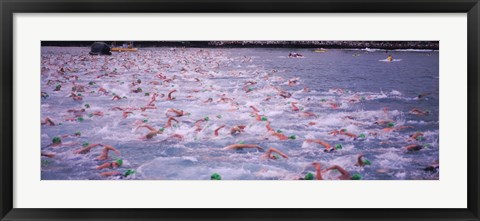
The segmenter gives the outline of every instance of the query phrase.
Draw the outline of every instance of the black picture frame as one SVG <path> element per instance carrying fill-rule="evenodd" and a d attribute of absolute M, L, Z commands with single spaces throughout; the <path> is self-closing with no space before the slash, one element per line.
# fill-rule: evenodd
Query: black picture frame
<path fill-rule="evenodd" d="M 1 54 L 0 64 L 1 68 L 1 80 L 0 99 L 2 111 L 1 115 L 0 152 L 0 188 L 0 220 L 138 220 L 142 219 L 155 220 L 222 220 L 226 219 L 235 220 L 368 220 L 479 220 L 479 155 L 478 146 L 480 138 L 478 128 L 480 122 L 478 117 L 480 101 L 479 76 L 479 22 L 480 6 L 478 0 L 344 0 L 333 1 L 329 0 L 248 0 L 242 1 L 236 0 L 101 0 L 0 0 L 1 22 L 0 28 L 2 33 L 0 42 Z M 187 13 L 281 13 L 374 13 L 468 13 L 468 27 L 468 187 L 468 208 L 464 209 L 21 209 L 13 208 L 13 139 L 13 118 L 14 114 L 13 105 L 13 13 L 84 13 L 116 13 L 123 12 L 146 13 L 170 13 L 174 12 Z"/>

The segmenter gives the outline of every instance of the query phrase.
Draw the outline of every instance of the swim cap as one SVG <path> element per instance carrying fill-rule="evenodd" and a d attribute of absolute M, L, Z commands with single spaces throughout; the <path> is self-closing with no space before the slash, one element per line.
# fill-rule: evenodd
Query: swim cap
<path fill-rule="evenodd" d="M 217 173 L 213 173 L 211 176 L 211 180 L 221 180 L 222 179 L 221 176 Z"/>
<path fill-rule="evenodd" d="M 261 121 L 267 121 L 268 119 L 264 116 L 262 116 L 261 119 Z"/>
<path fill-rule="evenodd" d="M 160 132 L 162 132 L 166 129 L 162 127 L 162 128 L 159 129 Z"/>
<path fill-rule="evenodd" d="M 77 121 L 81 122 L 85 119 L 83 117 L 79 117 L 78 116 Z"/>
<path fill-rule="evenodd" d="M 281 130 L 277 130 L 277 133 L 282 133 L 282 131 Z"/>
<path fill-rule="evenodd" d="M 90 93 L 94 93 L 96 92 L 92 90 Z"/>
<path fill-rule="evenodd" d="M 80 93 L 78 93 L 77 96 L 82 96 L 82 94 Z"/>
<path fill-rule="evenodd" d="M 296 136 L 294 135 L 292 135 L 288 137 L 288 139 L 292 139 L 292 140 L 296 139 Z"/>
<path fill-rule="evenodd" d="M 364 96 L 362 96 L 361 98 L 362 102 L 364 100 L 366 100 Z"/>
<path fill-rule="evenodd" d="M 117 161 L 116 159 L 116 162 L 119 167 L 123 165 L 123 160 L 122 159 L 118 159 Z"/>
<path fill-rule="evenodd" d="M 365 134 L 360 134 L 358 137 L 363 139 L 366 138 Z"/>
<path fill-rule="evenodd" d="M 60 144 L 61 142 L 61 141 L 60 137 L 55 137 L 52 139 L 52 143 L 55 144 Z"/>
<path fill-rule="evenodd" d="M 205 121 L 209 121 L 209 117 L 208 116 L 204 118 Z"/>
<path fill-rule="evenodd" d="M 363 163 L 366 165 L 371 165 L 371 162 L 369 160 L 365 159 L 364 161 L 363 159 Z"/>
<path fill-rule="evenodd" d="M 335 147 L 335 149 L 341 149 L 344 147 L 340 144 L 336 144 Z"/>
<path fill-rule="evenodd" d="M 143 82 L 139 79 L 137 79 L 137 83 L 141 83 Z"/>
<path fill-rule="evenodd" d="M 389 127 L 393 127 L 396 125 L 392 122 L 390 122 L 386 125 Z"/>
<path fill-rule="evenodd" d="M 90 117 L 93 117 L 93 114 L 91 113 L 87 115 Z"/>
<path fill-rule="evenodd" d="M 135 173 L 136 171 L 132 169 L 128 169 L 124 174 L 125 178 L 126 177 Z"/>
<path fill-rule="evenodd" d="M 61 85 L 56 85 L 55 89 L 58 90 L 62 89 L 61 88 Z"/>
<path fill-rule="evenodd" d="M 246 144 L 244 143 L 246 142 L 243 141 L 239 142 L 239 144 Z"/>
<path fill-rule="evenodd" d="M 319 101 L 324 102 L 326 101 L 326 99 L 322 99 Z"/>
<path fill-rule="evenodd" d="M 351 177 L 352 180 L 361 180 L 362 178 L 363 177 L 359 174 L 357 173 L 352 176 Z"/>
<path fill-rule="evenodd" d="M 90 108 L 90 105 L 88 104 L 83 105 L 86 107 L 84 108 Z"/>
<path fill-rule="evenodd" d="M 145 123 L 149 121 L 146 119 L 143 120 L 144 124 Z"/>
<path fill-rule="evenodd" d="M 89 85 L 94 85 L 96 83 L 92 81 L 91 82 L 90 80 Z"/>
<path fill-rule="evenodd" d="M 222 118 L 222 115 L 217 115 L 216 117 L 220 119 Z"/>
<path fill-rule="evenodd" d="M 346 129 L 341 129 L 342 132 L 346 132 L 348 130 Z"/>
<path fill-rule="evenodd" d="M 138 87 L 136 91 L 138 92 L 142 92 L 142 90 L 139 86 L 139 89 Z"/>
<path fill-rule="evenodd" d="M 151 94 L 147 92 L 146 94 L 145 92 L 145 96 L 149 96 Z"/>
<path fill-rule="evenodd" d="M 84 147 L 89 146 L 89 143 L 87 142 L 85 142 L 81 145 Z"/>
<path fill-rule="evenodd" d="M 78 131 L 73 134 L 76 136 L 81 136 L 81 132 Z"/>
<path fill-rule="evenodd" d="M 309 172 L 309 173 L 306 174 L 304 178 L 306 180 L 313 180 L 314 176 L 313 174 Z"/>
<path fill-rule="evenodd" d="M 419 136 L 415 139 L 418 141 L 424 140 L 424 137 L 423 136 Z"/>
<path fill-rule="evenodd" d="M 125 99 L 128 97 L 124 96 L 121 98 Z"/>

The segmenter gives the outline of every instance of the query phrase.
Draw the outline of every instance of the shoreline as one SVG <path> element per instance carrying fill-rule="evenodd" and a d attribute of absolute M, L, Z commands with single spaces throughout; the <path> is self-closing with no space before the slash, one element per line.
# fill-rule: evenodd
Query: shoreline
<path fill-rule="evenodd" d="M 142 48 L 151 47 L 180 47 L 203 48 L 298 48 L 312 48 L 335 49 L 362 49 L 385 50 L 439 50 L 439 41 L 134 41 L 134 47 Z M 42 41 L 41 46 L 74 47 L 90 47 L 93 41 Z M 114 41 L 103 41 L 111 45 Z M 121 45 L 123 41 L 117 41 L 117 46 Z"/>

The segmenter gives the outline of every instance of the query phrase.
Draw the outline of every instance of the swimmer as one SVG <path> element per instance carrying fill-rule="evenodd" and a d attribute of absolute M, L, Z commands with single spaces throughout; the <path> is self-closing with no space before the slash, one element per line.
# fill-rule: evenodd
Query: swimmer
<path fill-rule="evenodd" d="M 231 144 L 233 145 L 226 146 L 221 150 L 236 150 L 246 148 L 257 148 L 259 150 L 263 150 L 263 148 L 258 145 L 252 144 Z"/>
<path fill-rule="evenodd" d="M 267 131 L 272 132 L 276 131 L 270 126 L 270 121 L 267 121 L 266 125 Z"/>
<path fill-rule="evenodd" d="M 409 136 L 408 141 L 414 141 L 420 139 L 424 136 L 424 134 L 420 132 L 415 132 L 417 133 L 412 134 Z"/>
<path fill-rule="evenodd" d="M 55 126 L 55 123 L 48 117 L 46 117 L 44 121 L 41 122 L 41 125 Z"/>
<path fill-rule="evenodd" d="M 162 134 L 164 129 L 165 128 L 162 128 L 158 130 L 151 126 L 147 124 L 143 124 L 138 126 L 134 129 L 136 130 L 140 128 L 147 128 L 150 132 L 143 137 L 142 138 L 146 139 L 150 139 L 157 135 L 158 134 Z"/>
<path fill-rule="evenodd" d="M 257 108 L 252 105 L 248 106 L 255 112 L 258 112 L 256 113 L 260 112 Z"/>
<path fill-rule="evenodd" d="M 84 99 L 80 96 L 72 92 L 70 96 L 68 96 L 73 98 L 73 100 L 78 101 L 80 101 Z"/>
<path fill-rule="evenodd" d="M 108 159 L 108 155 L 109 151 L 113 151 L 118 155 L 120 155 L 120 151 L 119 151 L 112 146 L 108 145 L 104 145 L 103 144 L 104 148 L 101 155 L 96 158 L 98 160 L 104 160 Z"/>
<path fill-rule="evenodd" d="M 89 152 L 90 152 L 91 149 L 98 146 L 104 146 L 101 144 L 91 144 L 85 147 L 75 151 L 74 153 L 79 154 L 85 154 Z"/>
<path fill-rule="evenodd" d="M 426 97 L 430 95 L 430 93 L 423 93 L 419 95 L 418 94 L 417 99 L 421 99 Z"/>
<path fill-rule="evenodd" d="M 115 176 L 120 175 L 124 175 L 120 172 L 116 171 L 110 171 L 101 173 L 99 174 L 103 177 Z"/>
<path fill-rule="evenodd" d="M 207 120 L 203 119 L 199 119 L 201 120 L 197 120 L 194 125 L 195 125 L 196 129 L 194 130 L 198 132 L 201 131 L 203 129 L 201 125 L 201 123 L 205 122 Z"/>
<path fill-rule="evenodd" d="M 357 139 L 357 135 L 356 135 L 352 133 L 347 132 L 346 129 L 343 129 L 339 130 L 335 130 L 328 133 L 331 135 L 337 136 L 336 135 L 338 134 L 347 136 L 353 138 L 355 140 Z"/>
<path fill-rule="evenodd" d="M 305 117 L 316 117 L 317 115 L 315 113 L 311 112 L 303 111 L 305 112 L 302 112 L 298 115 Z"/>
<path fill-rule="evenodd" d="M 172 95 L 175 91 L 176 92 L 178 91 L 175 89 L 173 90 L 168 93 L 168 97 L 167 100 L 173 100 L 176 99 L 172 97 Z"/>
<path fill-rule="evenodd" d="M 92 115 L 97 116 L 104 116 L 104 113 L 100 111 L 95 111 L 91 113 Z"/>
<path fill-rule="evenodd" d="M 429 114 L 429 111 L 423 111 L 417 108 L 413 108 L 409 113 L 416 115 L 423 116 L 425 116 Z"/>
<path fill-rule="evenodd" d="M 122 98 L 120 96 L 116 95 L 114 96 L 113 96 L 111 100 L 113 101 L 114 100 L 121 100 Z"/>
<path fill-rule="evenodd" d="M 230 134 L 233 135 L 244 132 L 244 129 L 247 127 L 244 125 L 238 125 L 233 127 L 232 127 L 230 131 Z"/>
<path fill-rule="evenodd" d="M 425 171 L 433 172 L 438 171 L 439 167 L 439 161 L 437 160 L 438 161 L 434 161 L 436 162 L 424 168 Z"/>
<path fill-rule="evenodd" d="M 173 117 L 169 117 L 166 124 L 165 124 L 164 128 L 168 128 L 172 126 L 172 121 L 174 121 L 178 124 L 180 122 Z"/>
<path fill-rule="evenodd" d="M 278 139 L 282 141 L 287 140 L 290 138 L 288 137 L 282 133 L 277 132 L 273 131 L 271 131 L 271 135 L 277 137 Z"/>
<path fill-rule="evenodd" d="M 400 126 L 383 128 L 382 131 L 387 132 L 399 131 L 401 130 L 408 129 L 412 129 L 415 127 L 411 126 L 402 126 L 404 125 Z"/>
<path fill-rule="evenodd" d="M 363 160 L 364 156 L 363 154 L 360 154 L 357 159 L 357 163 L 354 165 L 358 166 L 363 167 L 366 165 L 370 165 L 370 161 L 364 159 Z"/>
<path fill-rule="evenodd" d="M 292 111 L 299 111 L 300 109 L 294 104 L 297 104 L 297 102 L 291 102 L 291 104 L 292 108 L 291 106 Z"/>
<path fill-rule="evenodd" d="M 143 111 L 141 112 L 143 112 L 150 109 L 153 110 L 157 109 L 158 108 L 153 106 L 155 105 L 152 105 L 148 104 L 147 106 L 139 108 Z"/>
<path fill-rule="evenodd" d="M 316 171 L 316 175 L 315 176 L 316 180 L 323 180 L 321 168 L 321 164 L 317 162 L 312 163 L 312 166 L 314 166 Z"/>
<path fill-rule="evenodd" d="M 325 147 L 325 152 L 333 151 L 334 149 L 331 145 L 325 142 L 318 139 L 306 139 L 305 142 L 310 143 L 316 143 L 321 145 Z"/>
<path fill-rule="evenodd" d="M 123 165 L 123 160 L 119 159 L 118 160 L 111 162 L 107 162 L 103 164 L 96 167 L 97 170 L 101 170 L 107 168 L 113 168 L 111 169 L 115 168 L 120 167 Z"/>
<path fill-rule="evenodd" d="M 176 117 L 179 117 L 190 114 L 182 110 L 172 108 L 168 108 L 170 109 L 167 109 L 166 114 L 167 117 L 171 117 L 167 114 L 170 113 L 174 113 Z"/>
<path fill-rule="evenodd" d="M 225 127 L 225 125 L 223 125 L 214 130 L 214 135 L 217 136 L 219 135 L 219 130 Z"/>
<path fill-rule="evenodd" d="M 42 156 L 46 157 L 51 158 L 55 157 L 55 154 L 53 153 L 49 153 L 41 152 L 41 156 Z"/>
<path fill-rule="evenodd" d="M 128 112 L 123 112 L 122 116 L 124 117 L 122 118 L 127 118 L 128 116 L 128 114 L 133 114 L 133 112 L 127 111 Z"/>
<path fill-rule="evenodd" d="M 391 62 L 392 60 L 393 62 L 393 58 L 392 55 L 388 55 L 387 60 Z"/>
<path fill-rule="evenodd" d="M 408 145 L 404 147 L 407 151 L 418 151 L 424 148 L 423 147 L 422 145 L 414 144 L 410 144 L 412 145 Z"/>
<path fill-rule="evenodd" d="M 271 147 L 264 153 L 266 154 L 262 155 L 262 158 L 266 159 L 270 159 L 275 160 L 279 158 L 279 156 L 284 157 L 282 158 L 288 159 L 288 156 L 282 152 L 275 148 Z M 277 154 L 279 155 L 276 155 Z"/>
<path fill-rule="evenodd" d="M 335 165 L 331 167 L 325 170 L 327 171 L 336 170 L 340 172 L 342 174 L 336 178 L 338 179 L 343 180 L 348 180 L 352 179 L 350 175 L 346 170 L 341 167 L 337 165 Z"/>

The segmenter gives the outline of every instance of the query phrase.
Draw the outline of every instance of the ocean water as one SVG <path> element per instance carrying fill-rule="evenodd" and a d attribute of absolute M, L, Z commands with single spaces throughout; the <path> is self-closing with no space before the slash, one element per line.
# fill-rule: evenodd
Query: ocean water
<path fill-rule="evenodd" d="M 132 179 L 149 180 L 209 180 L 213 173 L 219 173 L 224 180 L 274 180 L 297 179 L 315 171 L 312 162 L 319 162 L 324 169 L 338 164 L 351 174 L 359 174 L 365 180 L 410 180 L 439 179 L 439 171 L 430 172 L 423 169 L 439 161 L 439 51 L 331 50 L 319 54 L 310 49 L 266 49 L 262 48 L 230 49 L 168 48 L 142 48 L 136 53 L 115 53 L 111 56 L 89 56 L 87 48 L 59 47 L 42 47 L 41 91 L 49 95 L 42 99 L 41 110 L 42 120 L 48 117 L 55 121 L 55 126 L 41 125 L 41 152 L 56 154 L 53 158 L 41 157 L 42 180 Z M 140 125 L 147 124 L 157 129 L 165 127 L 169 108 L 181 109 L 191 114 L 175 118 L 179 121 L 151 139 L 142 138 L 149 132 L 146 128 L 136 128 Z M 255 149 L 221 150 L 226 146 L 239 143 L 256 144 L 266 149 L 273 147 L 288 155 L 288 159 L 263 159 L 264 151 Z M 74 153 L 86 142 L 113 146 L 120 151 L 120 156 L 110 151 L 108 160 L 95 160 L 102 153 L 102 147 L 96 147 L 86 154 Z M 266 121 L 257 120 L 250 106 L 255 106 L 274 129 L 287 136 L 295 135 L 295 139 L 280 140 L 266 130 Z M 341 144 L 342 148 L 332 152 L 324 152 L 324 146 L 305 142 L 306 139 L 319 139 L 333 145 Z M 383 120 L 390 120 L 397 126 L 411 126 L 405 129 L 389 132 L 384 131 L 387 126 L 374 123 Z M 122 167 L 97 170 L 97 165 L 123 159 Z M 354 139 L 344 135 L 333 135 L 328 132 L 342 129 L 357 135 L 364 134 L 365 138 Z M 130 169 L 136 172 L 132 175 L 103 177 L 100 173 L 116 171 L 122 173 Z M 149 103 L 154 92 L 160 95 L 153 103 L 157 109 L 139 110 Z M 355 165 L 360 154 L 372 163 L 363 167 Z M 230 128 L 237 125 L 246 126 L 242 133 L 231 135 Z M 339 174 L 336 170 L 323 173 L 325 179 L 336 179 Z M 404 146 L 418 144 L 424 147 L 418 151 L 407 151 Z M 63 145 L 56 147 L 51 145 L 53 137 L 62 137 Z M 417 132 L 424 133 L 421 140 L 408 140 L 409 136 Z M 426 116 L 416 115 L 410 112 L 414 108 L 429 112 Z M 291 51 L 303 54 L 303 58 L 288 58 Z M 84 88 L 73 92 L 83 100 L 75 100 L 70 97 L 73 89 Z M 216 137 L 213 131 L 221 125 L 225 125 Z M 395 59 L 392 63 L 383 60 L 390 54 Z M 280 96 L 280 90 L 291 94 L 288 98 Z M 167 100 L 168 93 L 173 90 L 174 100 Z M 115 106 L 130 110 L 127 116 Z M 292 102 L 297 102 L 298 111 L 292 111 Z M 301 112 L 311 112 L 317 116 L 305 116 Z M 84 112 L 72 113 L 67 110 L 84 110 Z M 102 112 L 103 116 L 91 115 L 96 112 Z M 182 139 L 174 138 L 173 134 L 181 135 Z M 117 94 L 121 100 L 111 100 Z M 55 91 L 56 85 L 61 85 L 60 90 Z M 72 136 L 76 132 L 80 132 L 81 136 Z M 103 87 L 108 93 L 98 91 Z M 142 92 L 133 92 L 140 87 Z M 426 95 L 419 99 L 420 94 Z"/>

